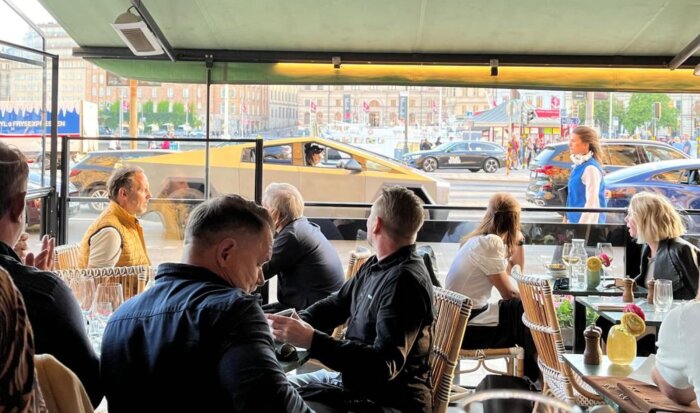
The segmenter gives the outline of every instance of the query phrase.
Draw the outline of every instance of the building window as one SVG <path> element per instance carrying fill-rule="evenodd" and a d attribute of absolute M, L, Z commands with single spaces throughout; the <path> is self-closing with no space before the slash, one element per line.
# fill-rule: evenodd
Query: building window
<path fill-rule="evenodd" d="M 142 97 L 142 88 L 138 87 L 137 88 L 137 97 L 140 98 Z"/>
<path fill-rule="evenodd" d="M 94 87 L 92 89 L 92 96 L 97 96 L 97 89 L 98 88 Z"/>
<path fill-rule="evenodd" d="M 151 97 L 155 99 L 156 98 L 158 97 L 158 92 L 157 88 L 153 87 L 152 89 L 151 87 Z M 154 105 L 155 107 L 155 104 Z"/>
<path fill-rule="evenodd" d="M 183 88 L 183 98 L 189 98 L 189 89 L 185 88 L 184 90 Z"/>
<path fill-rule="evenodd" d="M 167 91 L 167 97 L 169 98 L 173 98 L 174 94 L 174 92 L 172 88 L 168 88 Z"/>

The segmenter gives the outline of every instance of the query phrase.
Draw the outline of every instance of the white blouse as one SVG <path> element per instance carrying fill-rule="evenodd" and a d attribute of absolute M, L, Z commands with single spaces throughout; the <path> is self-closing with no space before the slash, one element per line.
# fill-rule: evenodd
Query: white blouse
<path fill-rule="evenodd" d="M 446 288 L 472 298 L 473 309 L 479 309 L 488 305 L 487 310 L 470 320 L 469 325 L 494 326 L 498 325 L 499 308 L 497 303 L 487 303 L 492 294 L 493 285 L 487 276 L 495 275 L 507 271 L 507 262 L 505 248 L 503 241 L 499 236 L 492 234 L 472 237 L 460 248 L 448 272 L 446 279 Z"/>

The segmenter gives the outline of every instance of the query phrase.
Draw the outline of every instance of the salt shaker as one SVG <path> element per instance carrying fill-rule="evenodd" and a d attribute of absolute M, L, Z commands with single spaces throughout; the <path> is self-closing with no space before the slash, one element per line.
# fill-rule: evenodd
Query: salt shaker
<path fill-rule="evenodd" d="M 656 280 L 652 279 L 647 283 L 648 294 L 647 295 L 647 303 L 652 304 L 654 304 L 654 293 L 655 281 Z"/>
<path fill-rule="evenodd" d="M 601 364 L 602 356 L 602 351 L 600 343 L 602 332 L 601 328 L 591 324 L 584 331 L 585 344 L 584 357 L 584 364 L 595 365 Z"/>
<path fill-rule="evenodd" d="M 622 298 L 623 303 L 624 302 L 633 302 L 634 300 L 633 292 L 634 280 L 628 277 L 624 279 L 624 290 Z"/>

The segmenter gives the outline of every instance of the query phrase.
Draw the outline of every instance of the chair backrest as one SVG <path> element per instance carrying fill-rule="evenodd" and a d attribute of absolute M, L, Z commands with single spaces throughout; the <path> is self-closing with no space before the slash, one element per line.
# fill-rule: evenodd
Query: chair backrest
<path fill-rule="evenodd" d="M 124 295 L 124 299 L 127 300 L 135 295 L 144 291 L 149 280 L 153 278 L 156 267 L 144 266 L 114 267 L 66 270 L 55 271 L 54 272 L 68 284 L 72 278 L 81 277 L 89 277 L 94 279 L 96 286 L 102 283 L 118 283 L 122 284 Z"/>
<path fill-rule="evenodd" d="M 542 394 L 529 391 L 517 390 L 487 390 L 473 393 L 462 400 L 465 407 L 465 412 L 472 413 L 472 404 L 501 399 L 511 400 L 523 400 L 535 402 L 539 408 L 537 411 L 545 411 L 549 413 L 582 413 L 582 411 L 578 406 L 565 403 L 559 400 Z M 473 411 L 483 411 L 481 405 Z"/>
<path fill-rule="evenodd" d="M 472 306 L 471 299 L 461 294 L 435 286 L 434 291 L 434 305 L 436 314 L 432 332 L 433 336 L 430 360 L 433 395 L 433 413 L 442 413 L 447 410 L 455 368 L 459 360 L 459 353 Z"/>
<path fill-rule="evenodd" d="M 428 271 L 432 284 L 436 287 L 442 287 L 437 275 L 439 271 L 437 264 L 437 259 L 435 253 L 433 249 L 430 245 L 423 245 L 425 246 L 418 247 L 416 251 L 421 256 Z"/>
<path fill-rule="evenodd" d="M 351 251 L 350 256 L 349 262 L 345 276 L 346 281 L 350 279 L 355 276 L 360 267 L 372 256 L 371 251 L 367 250 L 363 248 L 355 251 Z"/>
<path fill-rule="evenodd" d="M 523 275 L 519 266 L 515 265 L 510 273 L 517 282 L 524 309 L 523 322 L 530 330 L 537 349 L 538 362 L 546 387 L 557 397 L 570 404 L 580 404 L 581 400 L 577 398 L 577 392 L 587 398 L 595 400 L 599 400 L 598 396 L 583 389 L 577 381 L 578 377 L 574 374 L 564 360 L 565 349 L 553 300 L 552 289 L 548 279 L 541 277 Z"/>
<path fill-rule="evenodd" d="M 61 270 L 80 269 L 80 245 L 76 243 L 77 244 L 69 244 L 57 246 L 54 251 L 54 270 Z"/>

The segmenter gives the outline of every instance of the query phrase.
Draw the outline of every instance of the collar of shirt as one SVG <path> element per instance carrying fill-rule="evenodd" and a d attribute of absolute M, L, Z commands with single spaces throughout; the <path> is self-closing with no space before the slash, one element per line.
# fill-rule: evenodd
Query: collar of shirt
<path fill-rule="evenodd" d="M 416 244 L 412 244 L 400 248 L 388 256 L 383 259 L 384 260 L 379 261 L 376 255 L 372 256 L 371 261 L 370 267 L 374 267 L 376 266 L 381 270 L 385 270 L 392 267 L 398 262 L 405 260 L 409 256 L 415 253 L 416 248 Z"/>
<path fill-rule="evenodd" d="M 6 255 L 11 257 L 15 260 L 19 262 L 20 262 L 20 259 L 12 248 L 6 244 L 4 242 L 0 241 L 0 255 Z"/>
<path fill-rule="evenodd" d="M 156 280 L 170 276 L 182 279 L 189 279 L 206 282 L 211 282 L 220 284 L 224 286 L 231 287 L 227 282 L 218 275 L 211 271 L 203 267 L 179 263 L 163 263 L 158 266 L 157 273 L 155 277 Z"/>

